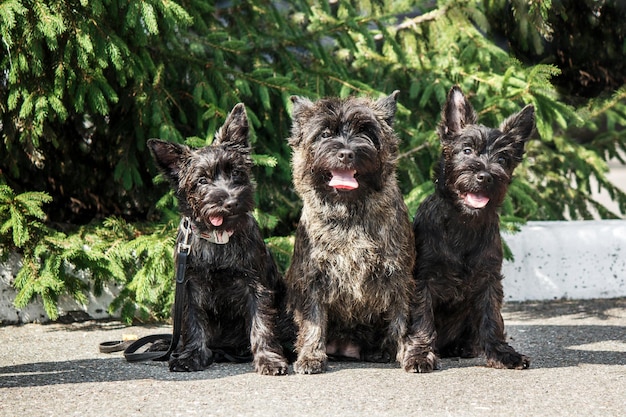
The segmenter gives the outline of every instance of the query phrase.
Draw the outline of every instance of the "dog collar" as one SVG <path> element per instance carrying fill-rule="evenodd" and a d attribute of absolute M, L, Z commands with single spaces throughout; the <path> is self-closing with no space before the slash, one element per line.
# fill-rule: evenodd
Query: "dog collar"
<path fill-rule="evenodd" d="M 229 242 L 229 238 L 234 234 L 234 230 L 214 230 L 206 232 L 199 232 L 198 228 L 187 217 L 182 220 L 183 229 L 190 227 L 191 231 L 195 234 L 201 238 L 206 240 L 211 243 L 220 244 L 225 244 Z"/>
<path fill-rule="evenodd" d="M 210 232 L 203 232 L 199 234 L 200 237 L 206 240 L 211 243 L 220 244 L 225 244 L 229 242 L 229 238 L 233 235 L 234 231 L 230 230 L 213 230 Z"/>

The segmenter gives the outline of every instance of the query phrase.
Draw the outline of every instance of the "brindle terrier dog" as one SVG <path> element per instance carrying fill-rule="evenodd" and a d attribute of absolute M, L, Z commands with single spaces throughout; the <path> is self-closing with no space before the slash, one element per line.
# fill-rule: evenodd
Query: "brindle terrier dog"
<path fill-rule="evenodd" d="M 294 366 L 295 373 L 312 374 L 325 372 L 329 355 L 339 358 L 385 362 L 397 359 L 405 370 L 415 372 L 422 366 L 431 366 L 427 358 L 434 355 L 427 349 L 420 350 L 414 341 L 417 337 L 409 327 L 410 298 L 416 288 L 411 274 L 415 254 L 409 216 L 396 180 L 396 163 L 398 140 L 392 128 L 398 91 L 376 102 L 365 98 L 328 98 L 313 102 L 305 98 L 293 97 L 293 126 L 289 143 L 293 151 L 293 180 L 296 191 L 303 200 L 301 218 L 297 228 L 292 262 L 286 274 L 288 304 L 298 326 L 296 348 L 298 356 Z"/>
<path fill-rule="evenodd" d="M 252 215 L 254 187 L 251 176 L 252 161 L 248 141 L 249 126 L 244 104 L 238 104 L 232 110 L 210 146 L 195 150 L 185 146 L 153 139 L 148 144 L 160 169 L 169 180 L 176 193 L 183 218 L 190 224 L 190 249 L 186 266 L 185 304 L 181 329 L 181 341 L 169 360 L 170 371 L 199 371 L 207 368 L 213 361 L 252 355 L 256 371 L 263 375 L 287 375 L 288 365 L 276 333 L 278 313 L 285 288 L 274 261 L 265 245 L 258 225 Z M 177 244 L 186 232 L 180 228 Z"/>
<path fill-rule="evenodd" d="M 440 357 L 473 357 L 484 353 L 489 367 L 522 369 L 530 367 L 530 359 L 516 352 L 506 341 L 502 316 L 503 292 L 501 269 L 503 256 L 498 209 L 504 199 L 515 168 L 522 161 L 525 145 L 535 129 L 535 117 L 533 105 L 529 105 L 507 119 L 497 128 L 489 128 L 477 123 L 474 109 L 458 87 L 453 87 L 448 94 L 438 131 L 443 149 L 436 177 L 436 191 L 423 202 L 417 212 L 413 225 L 417 252 L 414 274 L 417 283 L 415 324 L 421 336 L 421 346 L 431 345 Z"/>

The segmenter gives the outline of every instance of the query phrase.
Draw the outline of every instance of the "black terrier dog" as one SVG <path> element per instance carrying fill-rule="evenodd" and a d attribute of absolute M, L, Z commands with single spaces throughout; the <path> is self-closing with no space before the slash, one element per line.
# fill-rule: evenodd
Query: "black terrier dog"
<path fill-rule="evenodd" d="M 441 357 L 474 357 L 484 352 L 489 367 L 522 369 L 530 367 L 530 359 L 516 352 L 505 340 L 504 325 L 500 310 L 503 303 L 503 293 L 501 269 L 503 253 L 499 227 L 498 209 L 504 199 L 515 168 L 522 161 L 525 143 L 533 133 L 535 126 L 534 106 L 529 105 L 504 121 L 497 130 L 476 124 L 476 115 L 470 103 L 458 87 L 453 87 L 449 92 L 438 129 L 443 150 L 436 177 L 436 191 L 423 202 L 417 212 L 413 225 L 417 252 L 414 274 L 417 283 L 415 324 L 419 330 L 422 346 L 432 345 Z"/>
<path fill-rule="evenodd" d="M 197 371 L 205 369 L 214 361 L 229 355 L 243 357 L 252 353 L 256 372 L 268 375 L 282 375 L 287 373 L 288 365 L 276 333 L 278 312 L 285 288 L 276 266 L 262 238 L 259 227 L 252 215 L 254 188 L 251 177 L 252 163 L 248 141 L 249 126 L 244 104 L 238 104 L 232 110 L 211 146 L 193 150 L 186 146 L 152 139 L 148 144 L 160 169 L 168 179 L 176 192 L 181 213 L 190 224 L 190 247 L 186 269 L 185 303 L 181 331 L 181 341 L 169 360 L 170 371 Z M 177 244 L 181 242 L 186 231 L 180 227 Z"/>
<path fill-rule="evenodd" d="M 295 188 L 303 201 L 303 207 L 296 233 L 292 262 L 286 274 L 288 304 L 298 326 L 296 348 L 298 356 L 293 368 L 297 374 L 311 374 L 325 372 L 329 354 L 337 358 L 385 362 L 397 359 L 407 371 L 417 371 L 416 366 L 429 363 L 422 356 L 435 355 L 428 350 L 416 350 L 415 336 L 409 327 L 410 299 L 415 289 L 411 274 L 415 253 L 409 217 L 396 178 L 396 163 L 398 140 L 392 129 L 398 91 L 389 96 L 374 102 L 365 98 L 327 98 L 315 102 L 299 97 L 293 97 L 293 127 L 289 143 L 293 150 L 293 180 Z"/>

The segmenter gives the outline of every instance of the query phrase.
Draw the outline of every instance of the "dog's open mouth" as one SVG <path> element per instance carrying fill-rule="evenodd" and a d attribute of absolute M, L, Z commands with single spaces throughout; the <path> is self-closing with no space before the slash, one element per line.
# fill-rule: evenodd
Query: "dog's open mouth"
<path fill-rule="evenodd" d="M 489 197 L 485 194 L 480 192 L 472 193 L 469 192 L 461 195 L 465 205 L 475 209 L 480 209 L 485 207 L 490 201 Z"/>
<path fill-rule="evenodd" d="M 359 187 L 358 181 L 355 178 L 356 170 L 331 170 L 331 177 L 330 181 L 328 185 L 336 189 L 345 190 L 353 190 Z"/>
<path fill-rule="evenodd" d="M 203 228 L 199 228 L 192 223 L 191 229 L 200 237 L 213 243 L 221 244 L 225 244 L 229 242 L 230 238 L 234 233 L 234 230 L 219 227 L 224 224 L 224 217 L 219 215 L 210 215 L 209 218 L 210 225 L 216 228 L 214 230 L 206 223 Z"/>
<path fill-rule="evenodd" d="M 215 228 L 227 228 L 232 227 L 233 224 L 237 222 L 240 217 L 240 215 L 236 213 L 220 213 L 218 214 L 212 214 L 208 216 L 208 218 L 210 225 Z M 206 225 L 209 226 L 209 224 Z"/>
<path fill-rule="evenodd" d="M 209 216 L 209 220 L 212 225 L 216 227 L 218 227 L 222 225 L 224 219 L 222 216 L 218 216 L 214 215 L 213 216 Z"/>

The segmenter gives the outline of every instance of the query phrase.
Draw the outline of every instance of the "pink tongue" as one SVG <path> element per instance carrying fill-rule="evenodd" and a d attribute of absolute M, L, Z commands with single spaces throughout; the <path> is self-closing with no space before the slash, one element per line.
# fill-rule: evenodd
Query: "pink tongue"
<path fill-rule="evenodd" d="M 329 183 L 329 186 L 340 189 L 352 190 L 358 188 L 359 184 L 354 177 L 356 171 L 352 170 L 334 170 L 336 171 L 331 171 L 332 177 Z"/>
<path fill-rule="evenodd" d="M 223 217 L 219 216 L 211 216 L 209 217 L 210 223 L 214 226 L 220 226 L 223 222 Z"/>
<path fill-rule="evenodd" d="M 479 209 L 485 207 L 489 201 L 488 197 L 481 193 L 467 193 L 464 199 L 465 204 L 473 208 Z"/>

